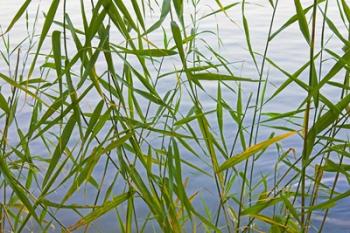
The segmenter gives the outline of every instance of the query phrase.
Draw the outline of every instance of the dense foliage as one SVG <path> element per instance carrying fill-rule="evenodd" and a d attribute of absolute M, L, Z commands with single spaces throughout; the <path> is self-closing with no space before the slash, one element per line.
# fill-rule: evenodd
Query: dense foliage
<path fill-rule="evenodd" d="M 0 146 L 1 232 L 57 231 L 128 232 L 322 232 L 328 224 L 329 211 L 350 196 L 348 183 L 339 188 L 339 179 L 349 181 L 349 130 L 350 6 L 348 0 L 288 1 L 291 15 L 282 22 L 277 19 L 280 1 L 168 0 L 80 0 L 70 1 L 60 0 L 42 1 L 42 8 L 37 1 L 26 0 L 6 22 L 1 22 L 0 69 Z M 274 57 L 281 45 L 273 43 L 288 30 L 296 27 L 300 37 L 283 38 L 282 47 L 297 39 L 307 56 L 294 58 L 284 53 L 284 59 L 298 60 L 302 65 L 293 71 L 284 67 L 282 62 Z M 247 57 L 226 58 L 232 47 L 222 42 L 231 35 L 221 35 L 220 30 L 228 24 L 239 29 L 243 39 L 236 42 L 243 46 Z M 258 47 L 249 8 L 263 8 L 269 19 Z M 295 92 L 296 98 L 288 99 L 289 109 L 285 105 L 284 98 L 288 92 Z M 209 23 L 215 24 L 213 31 Z"/>

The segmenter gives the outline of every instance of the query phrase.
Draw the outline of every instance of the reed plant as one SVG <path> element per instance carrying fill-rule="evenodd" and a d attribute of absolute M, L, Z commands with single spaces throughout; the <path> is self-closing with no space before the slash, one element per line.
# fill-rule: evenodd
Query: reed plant
<path fill-rule="evenodd" d="M 259 2 L 243 1 L 165 0 L 104 0 L 78 1 L 56 0 L 46 1 L 47 8 L 36 1 L 24 0 L 7 22 L 1 22 L 0 71 L 0 232 L 273 232 L 320 232 L 339 229 L 329 219 L 341 203 L 347 203 L 350 195 L 349 133 L 350 21 L 350 4 L 345 0 L 288 1 L 291 15 L 286 19 L 279 21 L 280 4 L 287 4 L 279 0 Z M 286 44 L 297 42 L 304 46 L 307 56 L 298 58 L 302 65 L 293 70 L 284 67 L 283 62 L 275 59 L 276 40 L 292 28 L 297 28 L 299 36 L 282 42 Z M 222 19 L 232 27 L 238 27 L 245 40 L 236 42 L 243 46 L 247 56 L 233 60 L 225 55 L 233 48 L 223 42 L 222 29 L 228 27 Z M 248 13 L 252 7 L 262 7 L 268 16 L 265 38 L 257 44 L 253 17 Z M 303 98 L 295 98 L 289 95 L 292 109 L 285 110 L 285 95 L 297 91 Z M 286 53 L 284 59 L 296 60 Z M 213 30 L 206 26 L 214 22 L 215 26 Z M 345 218 L 350 216 L 350 212 L 343 212 Z M 243 72 L 246 66 L 251 72 Z"/>

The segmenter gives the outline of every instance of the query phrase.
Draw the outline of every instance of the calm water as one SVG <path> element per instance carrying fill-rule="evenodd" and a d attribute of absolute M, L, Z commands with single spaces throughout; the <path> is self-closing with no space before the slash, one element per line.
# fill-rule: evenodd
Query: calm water
<path fill-rule="evenodd" d="M 232 67 L 236 74 L 257 79 L 257 74 L 246 47 L 245 38 L 242 26 L 240 7 L 235 7 L 229 10 L 230 19 L 221 14 L 207 18 L 199 23 L 200 32 L 206 30 L 216 32 L 203 34 L 198 45 L 208 57 L 212 56 L 206 48 L 206 43 L 210 44 L 221 55 L 231 62 L 235 62 Z M 308 61 L 308 47 L 299 30 L 298 25 L 294 24 L 273 40 L 267 55 L 281 67 L 289 72 L 293 73 Z M 267 1 L 252 1 L 246 8 L 247 12 L 246 16 L 250 26 L 250 34 L 254 51 L 263 53 L 266 41 L 270 19 L 272 13 Z M 186 169 L 182 177 L 190 177 L 189 193 L 199 191 L 201 196 L 214 211 L 218 206 L 214 180 L 199 174 L 191 169 Z M 283 112 L 295 110 L 306 96 L 305 92 L 295 84 L 294 87 L 286 90 L 281 94 L 278 100 L 272 101 L 264 107 L 264 112 Z M 350 224 L 348 220 L 350 216 L 350 199 L 343 199 L 336 207 L 331 210 L 324 232 L 350 232 Z M 0 0 L 0 25 L 4 29 L 17 10 L 21 1 Z M 294 1 L 286 0 L 281 0 L 278 9 L 274 29 L 278 28 L 290 17 L 295 14 Z M 90 228 L 91 232 L 105 232 L 114 228 L 116 223 L 115 214 L 111 213 L 104 216 Z M 271 83 L 268 87 L 268 93 L 272 93 L 280 84 L 284 82 L 286 77 L 274 68 L 270 67 L 264 70 Z M 272 150 L 270 159 L 260 159 L 255 170 L 257 175 L 268 174 L 272 172 L 276 156 Z M 12 45 L 24 39 L 26 35 L 25 23 L 22 19 L 10 34 Z M 85 187 L 80 194 L 73 197 L 71 202 L 91 203 L 91 197 L 95 197 L 96 191 L 89 187 Z M 79 7 L 79 0 L 69 1 L 68 13 L 76 25 L 81 25 L 80 15 L 76 11 Z M 336 4 L 330 4 L 329 17 L 334 21 L 340 32 L 347 31 L 340 21 Z M 56 215 L 64 223 L 68 225 L 73 223 L 80 217 L 68 211 L 60 210 Z M 342 53 L 342 45 L 328 30 L 325 38 L 330 38 L 326 46 L 336 52 Z M 212 1 L 206 0 L 199 3 L 198 16 L 204 15 L 217 7 Z M 18 120 L 22 122 L 25 130 L 28 120 L 28 115 L 31 109 L 25 106 L 17 113 Z M 285 148 L 294 147 L 300 155 L 302 143 L 297 137 L 283 142 Z M 339 99 L 340 93 L 331 88 L 322 89 L 322 94 L 334 100 Z M 158 30 L 150 35 L 150 40 L 154 43 L 162 45 L 163 41 L 162 31 Z M 36 33 L 40 33 L 39 27 L 44 19 L 42 12 L 47 9 L 48 1 L 41 1 L 38 26 L 36 28 Z M 199 97 L 205 101 L 205 108 L 212 109 L 216 104 L 207 94 L 203 94 Z M 216 96 L 217 83 L 207 83 L 205 87 L 208 94 Z M 345 178 L 340 178 L 337 190 L 343 192 L 349 189 L 349 185 Z M 163 71 L 167 70 L 172 71 L 174 64 L 178 64 L 178 59 L 172 58 L 164 64 Z M 92 109 L 98 101 L 92 94 L 90 99 L 85 100 L 84 106 L 88 109 Z M 34 0 L 29 12 L 30 24 L 35 16 L 36 8 L 39 1 Z M 42 154 L 42 144 L 38 142 L 31 145 L 32 153 Z M 158 89 L 166 92 L 169 88 L 169 82 L 166 78 L 160 81 Z M 269 128 L 262 126 L 259 136 L 265 139 L 273 130 Z M 141 217 L 147 215 L 147 209 L 140 202 L 136 208 Z M 251 90 L 255 90 L 255 84 L 245 85 L 244 98 L 248 97 Z M 204 169 L 209 169 L 204 163 L 191 156 L 188 159 Z M 159 17 L 158 13 L 153 13 L 149 16 L 149 25 Z M 107 183 L 111 183 L 115 174 L 111 171 L 107 176 Z M 193 13 L 193 8 L 188 6 L 186 13 L 188 17 L 186 21 L 190 22 L 189 15 Z M 325 176 L 323 183 L 331 185 L 333 178 Z M 323 71 L 326 72 L 333 63 L 330 61 L 325 63 Z M 320 38 L 321 22 L 317 22 L 317 38 Z M 0 62 L 0 72 L 8 72 L 4 67 L 2 59 Z M 186 113 L 190 105 L 184 104 L 182 111 Z M 226 99 L 232 99 L 229 92 L 223 94 Z M 304 72 L 300 78 L 307 78 L 309 72 Z M 225 127 L 233 127 L 231 122 L 226 121 Z M 49 52 L 48 47 L 44 45 L 43 52 Z M 303 1 L 305 5 L 310 5 L 312 1 Z M 100 162 L 101 172 L 105 162 Z M 59 191 L 51 197 L 59 197 Z M 227 133 L 228 140 L 234 137 Z M 232 2 L 224 0 L 225 5 Z M 78 141 L 78 134 L 73 140 Z M 315 217 L 316 222 L 322 217 Z M 98 178 L 103 174 L 95 174 Z M 201 199 L 197 199 L 198 207 Z M 215 115 L 211 119 L 214 123 Z M 121 62 L 116 67 L 122 66 Z M 13 143 L 18 139 L 13 138 Z M 116 41 L 121 40 L 117 36 Z M 184 151 L 184 157 L 188 153 Z M 38 63 L 43 62 L 40 58 Z M 170 25 L 166 21 L 165 25 Z"/>

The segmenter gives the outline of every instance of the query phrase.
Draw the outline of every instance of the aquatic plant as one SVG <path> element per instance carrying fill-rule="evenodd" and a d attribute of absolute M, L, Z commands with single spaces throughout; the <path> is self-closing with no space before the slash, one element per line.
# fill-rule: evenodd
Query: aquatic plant
<path fill-rule="evenodd" d="M 282 21 L 278 18 L 280 0 L 270 0 L 263 3 L 191 0 L 135 0 L 47 1 L 48 7 L 38 5 L 35 1 L 25 0 L 8 22 L 1 23 L 0 114 L 0 144 L 1 232 L 45 231 L 138 232 L 322 232 L 328 223 L 329 212 L 350 195 L 348 184 L 339 187 L 339 180 L 349 181 L 349 130 L 350 6 L 346 0 L 289 1 L 292 15 Z M 285 39 L 282 45 L 298 39 L 307 57 L 294 57 L 286 52 L 284 59 L 298 60 L 302 65 L 292 72 L 273 56 L 280 45 L 273 43 L 288 30 L 297 26 L 300 37 Z M 221 29 L 227 23 L 240 29 L 247 57 L 232 59 L 225 56 L 233 48 L 222 42 L 231 35 L 221 35 Z M 264 8 L 269 14 L 265 39 L 257 46 L 249 8 Z M 286 92 L 299 92 L 298 97 L 286 100 L 291 102 L 287 109 L 285 102 Z M 337 20 L 330 17 L 329 8 L 336 12 Z M 215 30 L 205 25 L 215 22 Z M 219 16 L 228 22 L 214 20 Z"/>

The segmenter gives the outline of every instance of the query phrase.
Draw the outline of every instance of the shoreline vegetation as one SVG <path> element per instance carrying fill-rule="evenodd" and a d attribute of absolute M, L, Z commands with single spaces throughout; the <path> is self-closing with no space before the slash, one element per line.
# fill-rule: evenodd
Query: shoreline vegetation
<path fill-rule="evenodd" d="M 280 0 L 271 0 L 257 3 L 248 1 L 162 0 L 76 0 L 74 13 L 67 10 L 73 1 L 59 0 L 46 1 L 47 9 L 41 9 L 38 1 L 24 0 L 0 27 L 0 232 L 257 232 L 324 232 L 332 229 L 337 232 L 337 224 L 328 221 L 340 204 L 349 203 L 350 161 L 349 127 L 350 95 L 350 3 L 345 0 L 289 1 L 291 16 L 279 23 Z M 284 45 L 295 39 L 303 45 L 308 58 L 295 70 L 286 70 L 274 56 L 277 44 L 273 43 L 293 26 L 301 37 L 288 38 Z M 229 60 L 219 52 L 231 48 L 221 41 L 220 29 L 226 23 L 215 20 L 219 15 L 240 29 L 244 39 L 241 43 L 249 57 L 245 62 Z M 258 49 L 249 11 L 253 7 L 263 7 L 268 13 L 266 31 Z M 290 99 L 292 109 L 285 111 L 283 96 L 287 92 L 298 92 L 303 98 Z M 216 31 L 206 30 L 203 23 L 215 23 Z M 245 64 L 252 70 L 248 75 L 239 71 Z M 216 41 L 208 41 L 204 35 L 216 36 Z M 325 95 L 327 89 L 332 89 L 333 96 Z M 339 47 L 328 46 L 335 39 Z M 211 9 L 204 14 L 199 10 L 203 8 Z M 336 22 L 330 15 L 340 17 Z M 340 187 L 340 179 L 347 183 Z"/>

